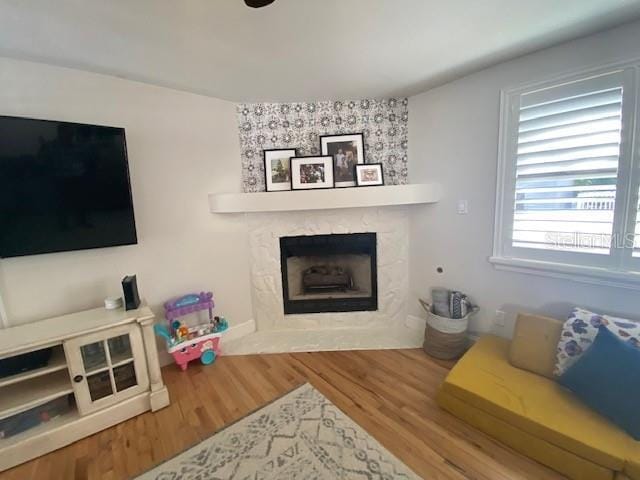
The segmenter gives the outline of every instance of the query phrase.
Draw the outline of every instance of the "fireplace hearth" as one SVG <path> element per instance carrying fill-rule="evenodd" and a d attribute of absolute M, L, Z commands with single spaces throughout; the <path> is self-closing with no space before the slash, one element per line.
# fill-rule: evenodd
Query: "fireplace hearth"
<path fill-rule="evenodd" d="M 281 266 L 284 310 L 285 314 L 361 311 L 372 311 L 378 309 L 376 238 L 376 233 L 357 233 L 353 234 L 338 234 L 286 237 L 280 237 Z"/>

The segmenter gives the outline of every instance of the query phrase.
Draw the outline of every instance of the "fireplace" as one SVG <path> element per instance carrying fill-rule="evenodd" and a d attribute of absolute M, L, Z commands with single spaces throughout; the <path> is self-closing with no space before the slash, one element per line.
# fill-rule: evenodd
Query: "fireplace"
<path fill-rule="evenodd" d="M 280 238 L 281 267 L 283 291 L 284 313 L 289 314 L 333 312 L 367 311 L 378 310 L 377 278 L 376 233 L 356 233 L 354 234 L 340 234 L 284 237 Z"/>

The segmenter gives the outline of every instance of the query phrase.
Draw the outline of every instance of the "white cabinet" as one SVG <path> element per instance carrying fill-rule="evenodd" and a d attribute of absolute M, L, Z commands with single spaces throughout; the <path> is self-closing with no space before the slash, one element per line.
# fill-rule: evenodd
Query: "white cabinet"
<path fill-rule="evenodd" d="M 169 404 L 168 392 L 162 380 L 153 328 L 154 315 L 147 306 L 132 311 L 96 309 L 53 318 L 30 324 L 0 330 L 0 361 L 5 361 L 3 368 L 23 361 L 21 355 L 47 353 L 48 359 L 36 368 L 0 378 L 0 471 L 4 470 L 54 450 L 147 411 L 155 411 Z"/>
<path fill-rule="evenodd" d="M 103 332 L 99 332 L 65 341 L 64 347 L 78 410 L 83 415 L 109 406 L 148 390 L 149 384 L 143 343 L 141 333 L 137 323 L 114 328 Z"/>

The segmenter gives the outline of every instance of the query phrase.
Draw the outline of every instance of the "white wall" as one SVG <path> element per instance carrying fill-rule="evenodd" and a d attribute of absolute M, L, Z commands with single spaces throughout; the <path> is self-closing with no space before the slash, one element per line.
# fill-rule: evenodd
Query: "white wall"
<path fill-rule="evenodd" d="M 45 317 L 101 305 L 103 297 L 121 293 L 120 280 L 127 274 L 137 274 L 140 291 L 158 315 L 162 313 L 161 303 L 172 296 L 202 289 L 212 289 L 220 311 L 226 315 L 232 325 L 251 319 L 247 229 L 239 219 L 212 215 L 208 210 L 207 193 L 215 191 L 240 190 L 240 169 L 238 139 L 234 104 L 219 100 L 106 76 L 39 64 L 0 58 L 0 114 L 118 126 L 126 128 L 129 161 L 139 245 L 0 260 L 0 288 L 11 323 L 18 324 Z"/>
<path fill-rule="evenodd" d="M 410 127 L 409 138 L 411 182 L 438 181 L 444 186 L 444 198 L 437 205 L 421 207 L 413 216 L 411 238 L 411 288 L 414 296 L 428 296 L 431 286 L 441 285 L 462 290 L 473 296 L 482 309 L 472 328 L 486 331 L 492 328 L 496 308 L 507 311 L 507 327 L 496 329 L 496 333 L 510 335 L 514 315 L 517 311 L 526 310 L 564 318 L 574 304 L 600 311 L 640 318 L 640 296 L 637 291 L 601 287 L 545 277 L 496 270 L 486 259 L 492 254 L 499 122 L 499 98 L 501 89 L 624 58 L 640 57 L 640 21 L 622 27 L 584 38 L 498 65 L 410 98 Z M 470 212 L 465 216 L 456 214 L 456 199 L 468 199 Z M 443 266 L 444 274 L 435 273 L 438 266 Z M 413 313 L 420 312 L 412 299 Z"/>

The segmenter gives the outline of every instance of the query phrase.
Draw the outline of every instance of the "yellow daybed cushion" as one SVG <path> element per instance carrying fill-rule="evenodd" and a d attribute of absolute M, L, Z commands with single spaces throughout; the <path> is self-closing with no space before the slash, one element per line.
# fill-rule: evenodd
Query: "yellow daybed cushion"
<path fill-rule="evenodd" d="M 492 437 L 531 458 L 550 467 L 571 479 L 580 480 L 612 480 L 614 476 L 613 470 L 594 463 L 522 430 L 505 421 L 484 412 L 440 390 L 437 397 L 438 404 L 443 408 L 471 425 L 486 433 Z M 624 476 L 615 480 L 630 480 Z"/>
<path fill-rule="evenodd" d="M 640 480 L 640 442 L 636 442 L 632 449 L 632 451 L 629 456 L 626 463 L 625 469 L 625 473 L 633 480 Z"/>
<path fill-rule="evenodd" d="M 509 341 L 495 336 L 485 336 L 480 339 L 455 366 L 447 377 L 442 387 L 442 392 L 451 396 L 514 427 L 603 467 L 616 471 L 622 471 L 635 442 L 624 432 L 573 398 L 571 394 L 551 380 L 514 367 L 508 362 Z"/>

